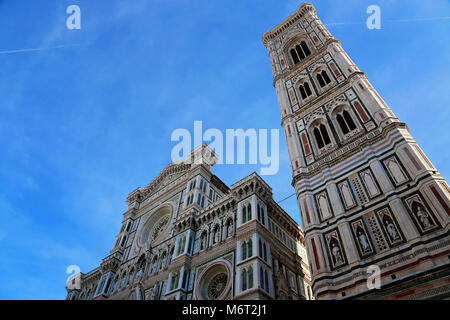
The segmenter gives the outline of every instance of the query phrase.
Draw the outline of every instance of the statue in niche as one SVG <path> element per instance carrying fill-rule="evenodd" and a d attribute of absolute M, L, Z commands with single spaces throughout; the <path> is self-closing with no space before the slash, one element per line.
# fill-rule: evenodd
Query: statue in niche
<path fill-rule="evenodd" d="M 421 205 L 416 205 L 418 206 L 413 206 L 413 210 L 416 212 L 414 212 L 419 220 L 421 225 L 423 229 L 428 229 L 432 227 L 433 226 L 431 222 L 430 224 L 430 219 L 429 215 Z"/>
<path fill-rule="evenodd" d="M 218 230 L 221 230 L 217 227 L 215 230 L 214 235 L 214 243 L 218 243 L 220 238 L 220 231 Z"/>
<path fill-rule="evenodd" d="M 228 224 L 227 232 L 227 236 L 229 237 L 232 236 L 233 232 L 233 222 L 230 220 Z"/>
<path fill-rule="evenodd" d="M 369 251 L 370 251 L 370 246 L 367 239 L 366 235 L 359 229 L 358 230 L 358 238 L 361 246 L 364 252 Z"/>
<path fill-rule="evenodd" d="M 332 246 L 332 254 L 333 254 L 335 259 L 336 265 L 339 264 L 343 263 L 340 247 L 333 243 Z"/>
<path fill-rule="evenodd" d="M 387 221 L 386 219 L 386 227 L 388 232 L 391 237 L 392 241 L 399 239 L 399 236 L 397 231 L 394 225 L 391 221 Z"/>

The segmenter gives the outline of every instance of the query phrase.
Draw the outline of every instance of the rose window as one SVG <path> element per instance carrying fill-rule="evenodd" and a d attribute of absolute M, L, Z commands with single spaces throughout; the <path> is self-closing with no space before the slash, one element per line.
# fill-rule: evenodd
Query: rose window
<path fill-rule="evenodd" d="M 207 290 L 209 298 L 213 300 L 217 299 L 223 292 L 225 290 L 228 279 L 227 275 L 225 273 L 221 273 L 221 274 L 216 275 L 210 282 Z"/>

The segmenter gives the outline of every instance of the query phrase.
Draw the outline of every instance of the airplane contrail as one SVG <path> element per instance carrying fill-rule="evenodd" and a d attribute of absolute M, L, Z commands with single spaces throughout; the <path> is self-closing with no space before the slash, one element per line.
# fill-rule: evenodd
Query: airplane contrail
<path fill-rule="evenodd" d="M 416 22 L 427 21 L 446 20 L 450 20 L 450 15 L 446 17 L 424 18 L 406 19 L 404 19 L 384 20 L 387 22 Z M 334 23 L 326 23 L 323 25 L 328 26 L 349 25 L 366 24 L 366 22 L 365 22 L 338 22 Z"/>
<path fill-rule="evenodd" d="M 10 50 L 6 50 L 0 51 L 0 54 L 5 54 L 20 53 L 24 52 L 41 51 L 45 50 L 54 49 L 64 48 L 78 46 L 76 45 L 61 45 L 59 46 L 46 47 L 34 48 L 20 49 Z"/>

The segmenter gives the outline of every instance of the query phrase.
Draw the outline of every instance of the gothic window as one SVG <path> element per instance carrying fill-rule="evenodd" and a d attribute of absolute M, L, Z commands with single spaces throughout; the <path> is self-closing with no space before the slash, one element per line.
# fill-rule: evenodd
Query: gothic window
<path fill-rule="evenodd" d="M 311 52 L 308 47 L 305 41 L 302 41 L 301 44 L 301 46 L 306 56 L 308 56 L 312 53 Z"/>
<path fill-rule="evenodd" d="M 206 181 L 204 181 L 203 186 L 201 189 L 204 193 L 206 193 L 206 189 L 207 185 Z"/>
<path fill-rule="evenodd" d="M 319 150 L 328 145 L 331 144 L 331 140 L 329 136 L 328 132 L 324 124 L 319 124 L 321 125 L 317 125 L 313 130 L 313 133 L 316 140 L 317 146 Z"/>
<path fill-rule="evenodd" d="M 261 206 L 261 222 L 264 226 L 265 222 L 265 212 L 263 206 Z"/>
<path fill-rule="evenodd" d="M 248 269 L 248 287 L 249 289 L 253 287 L 253 269 L 251 265 Z"/>
<path fill-rule="evenodd" d="M 268 276 L 268 271 L 266 270 L 265 269 L 264 274 L 265 289 L 268 293 L 269 291 Z"/>
<path fill-rule="evenodd" d="M 108 279 L 105 286 L 104 291 L 105 294 L 108 295 L 110 287 L 111 282 L 111 278 L 108 278 Z"/>
<path fill-rule="evenodd" d="M 293 49 L 290 50 L 290 51 L 292 59 L 293 59 L 294 64 L 296 64 L 300 62 L 300 61 L 295 50 Z"/>
<path fill-rule="evenodd" d="M 308 82 L 306 82 L 301 85 L 299 85 L 299 89 L 302 99 L 306 99 L 308 97 L 312 95 L 312 91 L 311 90 Z"/>
<path fill-rule="evenodd" d="M 247 247 L 246 242 L 243 242 L 241 246 L 241 260 L 245 260 L 247 257 Z"/>
<path fill-rule="evenodd" d="M 127 233 L 129 230 L 130 232 L 131 224 L 132 226 L 131 221 L 129 221 L 126 229 Z"/>
<path fill-rule="evenodd" d="M 247 273 L 246 269 L 243 269 L 241 275 L 241 281 L 242 291 L 248 290 L 247 289 Z"/>
<path fill-rule="evenodd" d="M 343 111 L 337 113 L 336 117 L 336 121 L 337 121 L 341 130 L 344 135 L 348 133 L 357 129 L 357 127 L 350 114 L 347 110 L 343 110 Z"/>
<path fill-rule="evenodd" d="M 250 238 L 247 242 L 247 257 L 252 257 L 253 253 L 252 252 L 252 241 Z"/>
<path fill-rule="evenodd" d="M 331 81 L 326 71 L 324 69 L 323 71 L 317 74 L 316 77 L 319 83 L 320 87 L 324 87 L 328 84 L 332 82 Z"/>
<path fill-rule="evenodd" d="M 210 281 L 210 282 L 208 286 L 208 295 L 210 299 L 215 300 L 223 293 L 226 287 L 226 285 L 228 281 L 228 277 L 225 273 L 221 273 L 217 275 Z"/>
<path fill-rule="evenodd" d="M 263 258 L 266 262 L 267 260 L 267 254 L 266 245 L 267 244 L 263 243 Z"/>
<path fill-rule="evenodd" d="M 295 66 L 297 64 L 302 60 L 304 60 L 307 56 L 311 55 L 311 52 L 306 42 L 304 41 L 303 41 L 299 44 L 298 44 L 289 51 Z"/>
<path fill-rule="evenodd" d="M 259 250 L 258 255 L 262 258 L 263 257 L 262 244 L 261 240 L 259 240 Z"/>
<path fill-rule="evenodd" d="M 127 237 L 125 236 L 123 236 L 122 239 L 120 246 L 123 247 L 125 246 Z"/>
<path fill-rule="evenodd" d="M 319 149 L 323 148 L 324 147 L 324 143 L 321 135 L 320 132 L 319 128 L 315 127 L 317 128 L 314 128 L 313 132 Z"/>
<path fill-rule="evenodd" d="M 179 255 L 183 253 L 184 251 L 186 241 L 186 237 L 185 235 L 181 237 L 179 241 L 179 245 L 177 251 L 177 255 Z"/>
<path fill-rule="evenodd" d="M 265 218 L 263 206 L 259 204 L 257 204 L 257 217 L 258 221 L 260 221 L 263 225 L 265 222 Z"/>
<path fill-rule="evenodd" d="M 175 273 L 177 274 L 172 275 L 170 286 L 170 290 L 173 290 L 177 288 L 178 287 L 179 277 L 179 273 Z"/>
<path fill-rule="evenodd" d="M 252 218 L 252 210 L 250 202 L 247 206 L 245 205 L 243 205 L 242 210 L 242 223 L 246 223 L 246 222 L 251 220 Z"/>
<path fill-rule="evenodd" d="M 188 271 L 184 270 L 183 275 L 182 284 L 182 288 L 186 288 L 187 280 L 187 272 Z"/>
<path fill-rule="evenodd" d="M 263 267 L 260 267 L 259 272 L 259 284 L 260 288 L 264 289 L 264 272 L 262 268 Z"/>
<path fill-rule="evenodd" d="M 242 242 L 241 247 L 241 260 L 244 260 L 252 256 L 253 255 L 252 250 L 252 241 L 253 240 L 249 239 L 246 241 Z"/>
<path fill-rule="evenodd" d="M 206 197 L 202 196 L 201 206 L 203 209 L 205 202 L 205 198 Z"/>

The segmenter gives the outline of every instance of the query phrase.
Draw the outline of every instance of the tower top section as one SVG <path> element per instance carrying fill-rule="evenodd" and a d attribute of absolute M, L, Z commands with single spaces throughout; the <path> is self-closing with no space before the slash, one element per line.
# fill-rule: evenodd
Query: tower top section
<path fill-rule="evenodd" d="M 294 24 L 296 23 L 308 13 L 316 14 L 316 11 L 313 5 L 309 3 L 302 3 L 297 10 L 276 26 L 270 30 L 266 31 L 263 35 L 262 40 L 263 44 L 267 47 L 268 42 L 278 36 Z"/>

